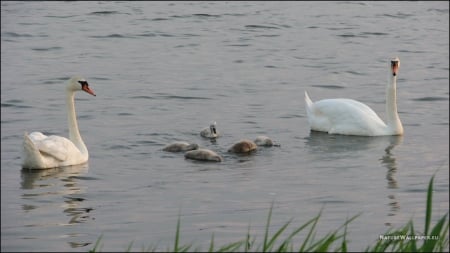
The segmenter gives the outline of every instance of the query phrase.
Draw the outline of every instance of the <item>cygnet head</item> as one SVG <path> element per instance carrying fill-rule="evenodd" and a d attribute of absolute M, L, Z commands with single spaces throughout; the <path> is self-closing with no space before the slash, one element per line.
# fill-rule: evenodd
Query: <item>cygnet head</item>
<path fill-rule="evenodd" d="M 217 125 L 216 121 L 212 122 L 211 121 L 210 127 L 211 135 L 217 135 L 216 125 Z"/>
<path fill-rule="evenodd" d="M 252 141 L 247 139 L 244 139 L 236 143 L 230 148 L 229 147 L 228 152 L 237 153 L 248 153 L 257 149 L 257 145 Z"/>
<path fill-rule="evenodd" d="M 66 90 L 72 92 L 81 90 L 86 92 L 94 96 L 96 96 L 96 95 L 92 89 L 90 89 L 88 82 L 83 78 L 79 76 L 73 76 L 69 81 L 66 87 Z"/>
<path fill-rule="evenodd" d="M 207 138 L 215 139 L 215 138 L 219 137 L 219 132 L 218 132 L 216 127 L 216 123 L 214 120 L 212 123 L 211 121 L 209 128 L 207 127 L 203 129 L 200 133 L 201 136 Z"/>

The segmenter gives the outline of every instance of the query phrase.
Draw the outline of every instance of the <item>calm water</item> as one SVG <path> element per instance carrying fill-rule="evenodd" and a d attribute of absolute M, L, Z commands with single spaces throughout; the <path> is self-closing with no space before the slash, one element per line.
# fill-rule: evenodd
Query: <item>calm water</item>
<path fill-rule="evenodd" d="M 337 228 L 353 215 L 362 213 L 348 228 L 350 250 L 362 250 L 390 228 L 398 228 L 412 218 L 418 230 L 423 231 L 426 190 L 431 175 L 436 175 L 433 212 L 434 220 L 446 213 L 449 205 L 449 2 L 281 2 L 1 2 L 1 251 L 86 251 L 92 248 L 99 236 L 103 234 L 103 251 L 124 251 L 132 241 L 134 251 L 153 245 L 163 249 L 173 245 L 177 218 L 181 214 L 181 243 L 192 242 L 206 250 L 213 232 L 217 244 L 244 239 L 249 225 L 252 233 L 261 242 L 270 205 L 274 203 L 272 225 L 275 230 L 293 217 L 292 230 L 324 210 L 318 225 L 319 236 Z M 388 72 L 387 61 L 397 55 L 402 61 L 398 82 L 399 113 L 405 128 L 404 137 L 352 137 L 310 133 L 305 115 L 303 94 L 306 89 L 313 100 L 335 97 L 349 97 L 365 102 L 384 118 L 384 93 Z M 97 95 L 77 94 L 76 105 L 81 133 L 90 152 L 88 165 L 54 169 L 33 173 L 20 170 L 23 131 L 41 131 L 48 134 L 68 135 L 63 90 L 68 78 L 75 74 L 84 75 Z M 224 155 L 225 162 L 218 164 L 195 162 L 184 159 L 183 154 L 166 153 L 161 150 L 165 144 L 178 140 L 192 141 Z M 261 134 L 271 136 L 281 147 L 265 148 L 250 156 L 227 155 L 226 149 L 241 138 L 253 138 Z M 215 142 L 201 139 L 198 132 L 214 119 L 223 135 Z"/>

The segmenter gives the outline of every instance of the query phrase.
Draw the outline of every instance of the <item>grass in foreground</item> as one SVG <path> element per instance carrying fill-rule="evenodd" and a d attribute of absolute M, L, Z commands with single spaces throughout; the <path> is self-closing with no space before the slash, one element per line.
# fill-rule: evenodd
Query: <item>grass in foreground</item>
<path fill-rule="evenodd" d="M 289 234 L 281 236 L 290 224 L 292 219 L 287 222 L 273 234 L 269 236 L 269 230 L 272 213 L 273 203 L 268 215 L 263 242 L 256 245 L 256 237 L 250 236 L 250 225 L 246 237 L 242 240 L 218 246 L 214 242 L 214 233 L 212 235 L 208 252 L 319 252 L 347 252 L 347 228 L 348 224 L 360 215 L 355 215 L 334 231 L 332 231 L 320 238 L 316 238 L 316 226 L 322 212 L 299 227 L 295 229 Z M 448 212 L 443 216 L 431 228 L 432 201 L 433 185 L 434 175 L 430 180 L 427 192 L 426 211 L 424 233 L 416 233 L 411 219 L 404 227 L 397 229 L 390 229 L 383 236 L 383 238 L 378 238 L 375 244 L 366 248 L 365 252 L 439 252 L 448 251 L 449 247 L 449 227 Z M 180 244 L 180 218 L 178 218 L 174 244 L 172 249 L 167 249 L 167 252 L 196 252 L 203 251 L 199 248 L 193 248 L 191 244 Z M 294 245 L 294 237 L 303 231 L 306 231 L 306 238 L 298 245 Z M 91 252 L 98 252 L 102 236 L 100 236 Z M 142 252 L 152 252 L 157 251 L 155 246 L 150 246 Z M 126 252 L 130 252 L 133 243 L 130 243 Z"/>

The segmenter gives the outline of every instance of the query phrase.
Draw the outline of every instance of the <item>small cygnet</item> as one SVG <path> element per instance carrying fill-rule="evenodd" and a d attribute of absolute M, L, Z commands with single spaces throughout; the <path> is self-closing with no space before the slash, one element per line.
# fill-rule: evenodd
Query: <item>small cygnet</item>
<path fill-rule="evenodd" d="M 163 148 L 163 151 L 172 152 L 180 152 L 192 150 L 195 150 L 199 148 L 198 144 L 190 144 L 187 142 L 182 141 L 178 141 L 170 144 L 169 144 Z"/>
<path fill-rule="evenodd" d="M 256 145 L 261 146 L 271 147 L 272 146 L 280 146 L 279 144 L 275 144 L 269 137 L 265 136 L 258 136 L 254 141 Z"/>
<path fill-rule="evenodd" d="M 215 121 L 211 123 L 209 127 L 203 129 L 200 133 L 201 136 L 205 138 L 215 138 L 219 137 L 219 132 L 217 130 L 217 126 L 216 128 L 217 123 Z"/>
<path fill-rule="evenodd" d="M 252 141 L 247 139 L 244 139 L 236 143 L 230 148 L 229 147 L 228 152 L 237 153 L 248 153 L 257 149 L 257 145 Z"/>
<path fill-rule="evenodd" d="M 223 160 L 223 158 L 215 152 L 211 150 L 200 148 L 202 149 L 192 150 L 185 153 L 185 157 L 186 159 L 190 159 L 202 161 L 207 161 L 222 162 Z"/>

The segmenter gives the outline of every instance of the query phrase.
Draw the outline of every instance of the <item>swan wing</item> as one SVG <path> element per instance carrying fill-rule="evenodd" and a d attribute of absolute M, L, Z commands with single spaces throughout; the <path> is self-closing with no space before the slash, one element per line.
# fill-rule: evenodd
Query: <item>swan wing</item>
<path fill-rule="evenodd" d="M 34 142 L 39 151 L 60 161 L 64 161 L 68 159 L 72 155 L 76 153 L 80 153 L 77 147 L 68 139 L 64 137 L 52 135 L 40 140 Z"/>
<path fill-rule="evenodd" d="M 372 109 L 363 103 L 350 99 L 326 99 L 315 102 L 310 109 L 309 122 L 313 130 L 322 131 L 333 133 L 353 135 L 378 135 L 380 131 L 386 128 L 386 125 Z"/>

